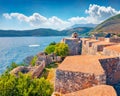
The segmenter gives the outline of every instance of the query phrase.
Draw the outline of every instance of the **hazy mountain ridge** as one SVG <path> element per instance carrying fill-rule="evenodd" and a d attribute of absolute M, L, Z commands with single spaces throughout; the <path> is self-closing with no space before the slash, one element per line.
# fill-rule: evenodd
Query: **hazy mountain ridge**
<path fill-rule="evenodd" d="M 76 28 L 72 28 L 67 30 L 57 31 L 59 30 L 47 29 L 42 28 L 31 30 L 22 30 L 24 31 L 16 30 L 0 30 L 0 37 L 13 37 L 18 36 L 16 37 L 29 36 L 66 36 L 70 35 L 74 32 L 76 32 L 80 35 L 86 34 L 91 30 L 94 28 L 84 27 L 78 27 Z"/>
<path fill-rule="evenodd" d="M 76 24 L 70 27 L 70 28 L 83 27 L 89 27 L 93 28 L 97 26 L 97 24 L 87 23 L 89 24 Z"/>
<path fill-rule="evenodd" d="M 118 34 L 116 35 L 120 34 L 120 14 L 116 15 L 112 17 L 111 17 L 100 24 L 93 29 L 91 33 L 92 34 L 101 35 L 99 34 L 106 35 L 107 33 Z"/>

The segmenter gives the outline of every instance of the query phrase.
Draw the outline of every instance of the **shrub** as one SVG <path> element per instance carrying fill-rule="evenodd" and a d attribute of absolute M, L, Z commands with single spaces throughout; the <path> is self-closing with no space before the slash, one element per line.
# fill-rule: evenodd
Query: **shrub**
<path fill-rule="evenodd" d="M 37 56 L 34 56 L 30 63 L 32 66 L 35 66 L 35 64 L 38 58 Z"/>
<path fill-rule="evenodd" d="M 56 42 L 52 42 L 48 45 L 56 45 Z"/>
<path fill-rule="evenodd" d="M 50 45 L 45 48 L 45 52 L 48 54 L 54 53 L 55 47 L 55 45 Z"/>
<path fill-rule="evenodd" d="M 62 43 L 58 43 L 54 45 L 51 45 L 51 44 L 45 48 L 45 52 L 48 54 L 54 53 L 59 56 L 62 56 L 63 57 L 68 55 L 69 49 L 67 44 Z"/>
<path fill-rule="evenodd" d="M 63 43 L 59 43 L 57 44 L 56 45 L 54 53 L 56 54 L 56 55 L 64 57 L 68 55 L 69 49 L 68 50 L 68 45 Z"/>
<path fill-rule="evenodd" d="M 3 74 L 0 78 L 0 96 L 51 96 L 51 95 L 53 91 L 53 86 L 50 84 L 51 83 L 43 78 L 38 79 L 36 78 L 32 79 L 32 77 L 26 74 L 27 75 L 23 75 L 21 72 L 18 77 L 15 76 L 7 73 L 5 74 Z"/>
<path fill-rule="evenodd" d="M 18 64 L 14 62 L 12 62 L 10 66 L 7 67 L 6 72 L 9 72 L 15 68 L 19 66 L 26 66 L 26 64 Z"/>

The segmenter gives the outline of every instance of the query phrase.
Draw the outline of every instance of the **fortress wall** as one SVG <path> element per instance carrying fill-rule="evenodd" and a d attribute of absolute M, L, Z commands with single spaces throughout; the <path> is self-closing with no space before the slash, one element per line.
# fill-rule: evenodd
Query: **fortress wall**
<path fill-rule="evenodd" d="M 111 84 L 109 85 L 114 84 L 120 82 L 120 58 L 118 57 L 114 58 L 104 59 L 99 60 L 104 70 L 105 70 L 106 78 L 107 82 L 106 80 L 107 84 Z"/>
<path fill-rule="evenodd" d="M 106 84 L 106 78 L 105 74 L 98 75 L 86 73 L 77 72 L 67 71 L 60 70 L 56 70 L 56 74 L 55 87 L 55 92 L 66 93 L 68 93 L 76 91 L 87 88 L 97 85 L 104 84 Z"/>
<path fill-rule="evenodd" d="M 110 37 L 110 42 L 119 43 L 120 43 L 120 37 L 115 37 L 117 38 L 113 37 L 111 39 Z"/>
<path fill-rule="evenodd" d="M 66 43 L 64 44 L 68 44 L 69 50 L 69 55 L 80 55 L 81 53 L 82 44 L 81 40 L 78 39 L 80 38 L 65 38 L 60 42 Z"/>
<path fill-rule="evenodd" d="M 117 51 L 105 48 L 104 47 L 103 54 L 103 55 L 110 56 L 116 56 L 120 57 L 120 52 L 117 52 Z"/>

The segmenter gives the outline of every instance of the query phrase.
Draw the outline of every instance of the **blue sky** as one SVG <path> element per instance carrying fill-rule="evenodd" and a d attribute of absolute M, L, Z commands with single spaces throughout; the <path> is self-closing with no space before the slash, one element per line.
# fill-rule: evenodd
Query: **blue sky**
<path fill-rule="evenodd" d="M 120 0 L 0 0 L 0 29 L 4 29 L 6 30 L 10 29 L 19 30 L 33 29 L 38 28 L 49 28 L 61 30 L 66 28 L 75 24 L 80 24 L 84 23 L 84 24 L 88 23 L 92 23 L 97 24 L 112 16 L 120 13 L 120 4 L 119 2 Z"/>

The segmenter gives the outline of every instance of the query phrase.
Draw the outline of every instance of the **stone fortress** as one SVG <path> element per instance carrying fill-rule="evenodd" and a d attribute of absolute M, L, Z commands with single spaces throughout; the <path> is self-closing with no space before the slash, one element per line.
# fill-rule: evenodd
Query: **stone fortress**
<path fill-rule="evenodd" d="M 119 82 L 120 82 L 120 43 L 120 38 L 108 38 L 100 37 L 96 39 L 95 37 L 93 38 L 79 38 L 77 34 L 78 33 L 73 33 L 71 38 L 64 38 L 61 42 L 68 44 L 69 48 L 69 55 L 71 56 L 67 56 L 64 60 L 59 66 L 56 70 L 55 85 L 55 92 L 57 92 L 64 95 L 61 96 L 117 96 L 117 95 L 114 89 L 111 85 L 115 84 Z"/>

